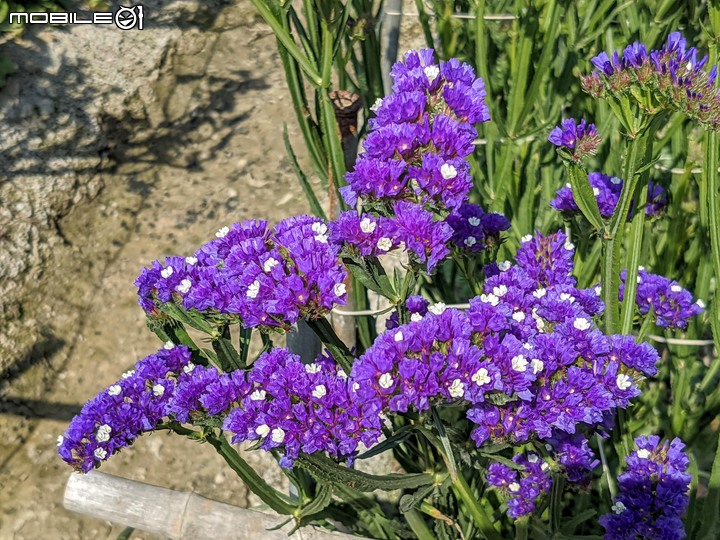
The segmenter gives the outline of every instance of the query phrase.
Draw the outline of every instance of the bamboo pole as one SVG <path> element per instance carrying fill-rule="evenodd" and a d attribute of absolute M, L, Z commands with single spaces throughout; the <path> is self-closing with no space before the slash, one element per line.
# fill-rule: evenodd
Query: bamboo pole
<path fill-rule="evenodd" d="M 98 519 L 105 520 L 131 527 L 175 540 L 229 539 L 240 540 L 248 539 L 287 540 L 292 522 L 277 530 L 267 530 L 285 521 L 284 517 L 241 508 L 215 501 L 190 492 L 181 492 L 126 479 L 96 471 L 85 474 L 72 474 L 68 481 L 64 498 L 64 505 L 66 509 Z M 291 537 L 306 540 L 352 540 L 358 538 L 344 533 L 332 532 L 313 527 L 304 527 Z"/>

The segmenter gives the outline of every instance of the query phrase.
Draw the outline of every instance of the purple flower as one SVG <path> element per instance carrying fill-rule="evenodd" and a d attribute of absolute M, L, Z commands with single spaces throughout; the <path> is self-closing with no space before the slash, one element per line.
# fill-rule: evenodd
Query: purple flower
<path fill-rule="evenodd" d="M 415 204 L 402 201 L 394 205 L 395 220 L 394 218 L 395 232 L 394 237 L 405 244 L 407 250 L 415 254 L 421 262 L 426 262 L 428 273 L 432 272 L 439 262 L 445 258 L 450 252 L 446 244 L 452 235 L 452 229 L 447 223 L 440 221 L 434 221 L 432 213 Z"/>
<path fill-rule="evenodd" d="M 470 203 L 464 203 L 445 219 L 453 230 L 452 243 L 461 249 L 473 252 L 477 252 L 499 245 L 499 233 L 510 228 L 510 223 L 502 214 L 492 213 L 488 214 L 478 205 Z"/>
<path fill-rule="evenodd" d="M 124 374 L 122 378 L 87 402 L 79 414 L 74 417 L 65 433 L 58 438 L 58 452 L 63 460 L 79 471 L 88 472 L 99 465 L 121 449 L 130 445 L 144 432 L 153 430 L 167 414 L 166 408 L 173 395 L 178 373 L 190 364 L 190 349 L 170 344 L 136 363 L 135 369 Z"/>
<path fill-rule="evenodd" d="M 686 471 L 690 461 L 683 451 L 685 445 L 677 438 L 661 444 L 658 436 L 636 438 L 637 450 L 627 457 L 627 471 L 618 477 L 619 494 L 614 500 L 612 512 L 601 517 L 599 521 L 606 531 L 604 537 L 608 540 L 635 538 L 661 538 L 671 540 L 686 538 L 682 517 L 689 502 L 689 485 L 692 478 Z"/>
<path fill-rule="evenodd" d="M 552 486 L 552 480 L 548 464 L 536 453 L 531 452 L 526 455 L 518 454 L 513 457 L 513 461 L 519 466 L 520 470 L 514 470 L 502 463 L 494 462 L 489 465 L 486 477 L 488 484 L 508 498 L 507 505 L 508 516 L 515 519 L 531 514 L 536 508 L 538 499 L 549 492 Z"/>
<path fill-rule="evenodd" d="M 594 124 L 587 124 L 584 119 L 579 122 L 571 118 L 562 121 L 561 125 L 554 128 L 549 135 L 548 140 L 557 147 L 566 149 L 570 154 L 574 161 L 581 161 L 585 156 L 595 154 L 602 140 L 598 135 Z"/>
<path fill-rule="evenodd" d="M 652 310 L 657 325 L 664 328 L 686 328 L 690 318 L 698 315 L 704 311 L 704 303 L 700 300 L 694 301 L 692 294 L 681 286 L 677 282 L 661 276 L 652 274 L 641 268 L 638 273 L 638 282 L 636 296 L 636 301 L 641 314 L 646 315 Z M 619 295 L 620 300 L 624 299 L 625 281 L 627 273 L 624 269 L 620 274 L 621 280 Z"/>
<path fill-rule="evenodd" d="M 619 201 L 624 182 L 619 178 L 606 175 L 596 172 L 588 174 L 588 179 L 593 190 L 602 217 L 611 218 Z M 659 215 L 665 208 L 667 204 L 667 197 L 664 189 L 651 181 L 648 186 L 648 192 L 646 208 L 646 215 Z M 575 201 L 571 185 L 567 184 L 557 192 L 556 197 L 549 202 L 552 208 L 570 214 L 578 214 L 580 210 Z M 632 220 L 633 212 L 632 207 L 628 213 L 628 221 Z"/>

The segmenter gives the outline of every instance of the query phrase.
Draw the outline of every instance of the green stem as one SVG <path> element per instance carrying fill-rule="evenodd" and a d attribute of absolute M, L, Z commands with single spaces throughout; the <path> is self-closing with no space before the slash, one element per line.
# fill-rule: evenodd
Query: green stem
<path fill-rule="evenodd" d="M 453 481 L 453 487 L 456 494 L 464 503 L 465 507 L 474 519 L 476 525 L 479 529 L 481 536 L 487 540 L 502 540 L 502 538 L 492 523 L 477 499 L 471 491 L 461 472 Z"/>
<path fill-rule="evenodd" d="M 709 227 L 710 233 L 711 255 L 716 283 L 714 303 L 720 302 L 720 257 L 720 176 L 718 172 L 718 144 L 717 131 L 708 131 L 706 136 L 704 174 L 707 186 L 709 215 Z M 720 350 L 720 336 L 713 332 L 716 348 Z"/>
<path fill-rule="evenodd" d="M 558 473 L 553 476 L 553 482 L 551 490 L 550 507 L 549 511 L 550 515 L 550 525 L 551 531 L 556 532 L 560 529 L 562 521 L 562 499 L 565 482 L 564 477 Z"/>
<path fill-rule="evenodd" d="M 520 519 L 515 522 L 515 540 L 528 540 L 529 524 L 529 518 Z"/>

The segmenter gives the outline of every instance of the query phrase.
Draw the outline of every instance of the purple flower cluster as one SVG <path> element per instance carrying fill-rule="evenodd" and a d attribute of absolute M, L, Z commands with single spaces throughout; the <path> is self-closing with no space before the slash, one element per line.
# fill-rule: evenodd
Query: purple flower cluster
<path fill-rule="evenodd" d="M 588 174 L 588 179 L 592 188 L 597 201 L 601 216 L 608 219 L 612 216 L 619 201 L 624 182 L 622 179 L 596 172 Z M 556 210 L 570 214 L 576 214 L 580 212 L 579 208 L 574 198 L 571 185 L 569 183 L 557 191 L 555 198 L 550 201 L 550 205 Z M 648 191 L 646 209 L 646 214 L 650 216 L 660 214 L 665 208 L 667 204 L 667 196 L 664 189 L 651 181 L 648 186 Z M 632 219 L 633 212 L 632 207 L 628 214 L 628 220 Z"/>
<path fill-rule="evenodd" d="M 150 268 L 144 269 L 136 281 L 140 304 L 148 314 L 157 314 L 159 304 L 174 301 L 188 309 L 240 316 L 245 327 L 279 327 L 287 329 L 300 317 L 313 319 L 324 316 L 337 303 L 344 303 L 346 298 L 346 273 L 338 257 L 338 248 L 329 242 L 329 227 L 320 219 L 308 216 L 295 216 L 284 220 L 271 230 L 267 229 L 267 221 L 248 221 L 220 229 L 213 240 L 204 245 L 191 257 L 168 257 L 164 265 L 155 260 Z"/>
<path fill-rule="evenodd" d="M 291 467 L 300 452 L 311 453 L 326 451 L 337 459 L 352 459 L 360 443 L 369 446 L 377 442 L 381 434 L 381 422 L 378 409 L 372 404 L 358 400 L 352 383 L 332 359 L 320 356 L 313 364 L 303 364 L 298 356 L 290 353 L 285 349 L 275 349 L 260 356 L 247 377 L 252 387 L 225 419 L 223 428 L 234 433 L 233 443 L 256 439 L 264 451 L 276 448 L 283 450 L 284 455 L 280 462 L 282 467 Z"/>
<path fill-rule="evenodd" d="M 190 366 L 190 350 L 182 346 L 174 346 L 170 343 L 164 348 L 138 362 L 133 370 L 126 372 L 121 379 L 87 402 L 79 414 L 74 417 L 65 433 L 58 438 L 59 453 L 63 460 L 79 471 L 88 472 L 117 452 L 130 445 L 144 432 L 153 430 L 166 415 L 166 407 L 175 389 L 178 373 Z"/>
<path fill-rule="evenodd" d="M 683 329 L 687 327 L 689 319 L 700 314 L 704 311 L 704 303 L 700 300 L 694 301 L 691 293 L 675 281 L 659 275 L 652 274 L 641 268 L 638 273 L 636 298 L 636 302 L 642 315 L 646 315 L 652 310 L 655 317 L 655 322 L 659 327 Z M 623 270 L 620 276 L 621 280 L 619 296 L 621 301 L 624 297 L 625 283 L 627 272 Z"/>
<path fill-rule="evenodd" d="M 460 249 L 472 252 L 479 252 L 498 245 L 500 232 L 510 229 L 510 223 L 504 215 L 497 213 L 487 213 L 478 205 L 470 203 L 464 203 L 456 209 L 447 217 L 446 222 L 452 227 L 453 233 L 451 242 Z"/>
<path fill-rule="evenodd" d="M 617 50 L 611 56 L 604 52 L 592 59 L 596 71 L 582 79 L 583 90 L 596 97 L 625 94 L 635 97 L 648 93 L 655 99 L 647 103 L 637 97 L 640 105 L 654 112 L 659 106 L 683 112 L 710 128 L 716 129 L 720 120 L 720 90 L 714 86 L 718 71 L 717 66 L 712 66 L 708 72 L 705 68 L 709 57 L 698 58 L 698 50 L 693 47 L 688 48 L 686 41 L 678 31 L 669 35 L 665 44 L 658 50 L 648 51 L 645 45 L 636 42 L 629 46 L 620 54 Z M 633 87 L 639 91 L 633 92 Z"/>
<path fill-rule="evenodd" d="M 552 486 L 552 481 L 549 465 L 536 453 L 530 452 L 526 455 L 517 454 L 512 458 L 520 470 L 512 469 L 503 463 L 493 462 L 488 466 L 486 477 L 489 485 L 497 490 L 508 498 L 507 505 L 507 513 L 511 518 L 516 519 L 531 514 L 535 510 L 537 502 L 541 495 L 547 494 Z"/>
<path fill-rule="evenodd" d="M 410 321 L 419 321 L 428 313 L 429 301 L 419 295 L 409 296 L 405 303 L 405 306 L 410 315 Z M 394 310 L 386 322 L 386 331 L 400 326 L 399 319 L 399 314 L 397 310 Z"/>
<path fill-rule="evenodd" d="M 476 77 L 471 67 L 456 60 L 435 64 L 433 50 L 407 52 L 403 62 L 398 62 L 391 71 L 394 79 L 393 93 L 372 107 L 376 117 L 369 121 L 371 129 L 354 170 L 346 175 L 348 185 L 340 189 L 343 197 L 350 206 L 355 206 L 360 198 L 368 212 L 360 216 L 345 212 L 338 220 L 333 236 L 349 255 L 378 256 L 402 245 L 421 262 L 426 262 L 429 273 L 450 253 L 447 243 L 453 234 L 453 228 L 444 220 L 450 210 L 462 208 L 473 185 L 467 156 L 472 153 L 477 133 L 472 124 L 489 121 L 489 112 L 484 100 L 486 95 L 482 79 Z M 502 230 L 497 221 L 487 224 L 489 236 Z"/>
<path fill-rule="evenodd" d="M 547 139 L 555 146 L 566 150 L 574 161 L 579 162 L 585 157 L 596 153 L 602 141 L 597 132 L 595 125 L 591 123 L 589 124 L 583 119 L 578 122 L 571 118 L 562 121 L 561 125 L 554 128 Z"/>
<path fill-rule="evenodd" d="M 453 234 L 449 224 L 443 221 L 436 221 L 432 213 L 424 209 L 419 205 L 406 201 L 398 201 L 393 204 L 394 217 L 378 217 L 365 213 L 360 216 L 354 211 L 346 211 L 341 213 L 337 221 L 330 224 L 330 237 L 333 244 L 344 254 L 350 256 L 379 256 L 402 246 L 417 257 L 420 262 L 426 263 L 429 273 L 450 253 L 447 243 Z"/>
<path fill-rule="evenodd" d="M 613 512 L 600 517 L 600 523 L 605 529 L 604 539 L 609 540 L 633 540 L 645 538 L 660 538 L 670 540 L 679 540 L 686 537 L 682 517 L 689 502 L 689 485 L 692 477 L 686 472 L 690 461 L 683 451 L 685 445 L 677 438 L 661 444 L 659 436 L 638 437 L 635 441 L 638 448 L 627 459 L 627 471 L 618 477 L 618 486 L 621 492 L 614 501 Z"/>
<path fill-rule="evenodd" d="M 533 437 L 561 440 L 564 436 L 606 428 L 615 409 L 627 407 L 629 400 L 640 394 L 635 382 L 642 376 L 654 374 L 658 355 L 652 347 L 621 336 L 607 336 L 593 326 L 593 317 L 601 313 L 603 306 L 595 291 L 577 289 L 572 270 L 573 247 L 561 232 L 547 237 L 525 237 L 516 257 L 517 265 L 502 263 L 488 267 L 484 294 L 472 299 L 467 313 L 436 304 L 428 307 L 428 314 L 384 333 L 354 364 L 351 377 L 358 385 L 357 395 L 378 410 L 398 412 L 427 410 L 431 405 L 464 400 L 471 406 L 466 415 L 476 426 L 471 436 L 479 447 L 487 441 L 522 443 Z"/>

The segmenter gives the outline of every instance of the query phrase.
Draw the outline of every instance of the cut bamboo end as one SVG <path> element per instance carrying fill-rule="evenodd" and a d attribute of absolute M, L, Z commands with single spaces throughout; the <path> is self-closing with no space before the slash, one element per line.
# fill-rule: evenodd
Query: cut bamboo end
<path fill-rule="evenodd" d="M 130 480 L 95 471 L 85 474 L 74 474 L 68 479 L 64 497 L 65 509 L 98 519 L 105 520 L 176 540 L 228 539 L 241 540 L 248 539 L 287 540 L 292 522 L 277 530 L 267 530 L 285 521 L 286 517 L 237 507 L 209 499 L 191 492 L 182 492 Z M 347 534 L 327 531 L 312 527 L 304 527 L 290 537 L 308 540 L 353 540 L 359 538 Z"/>

